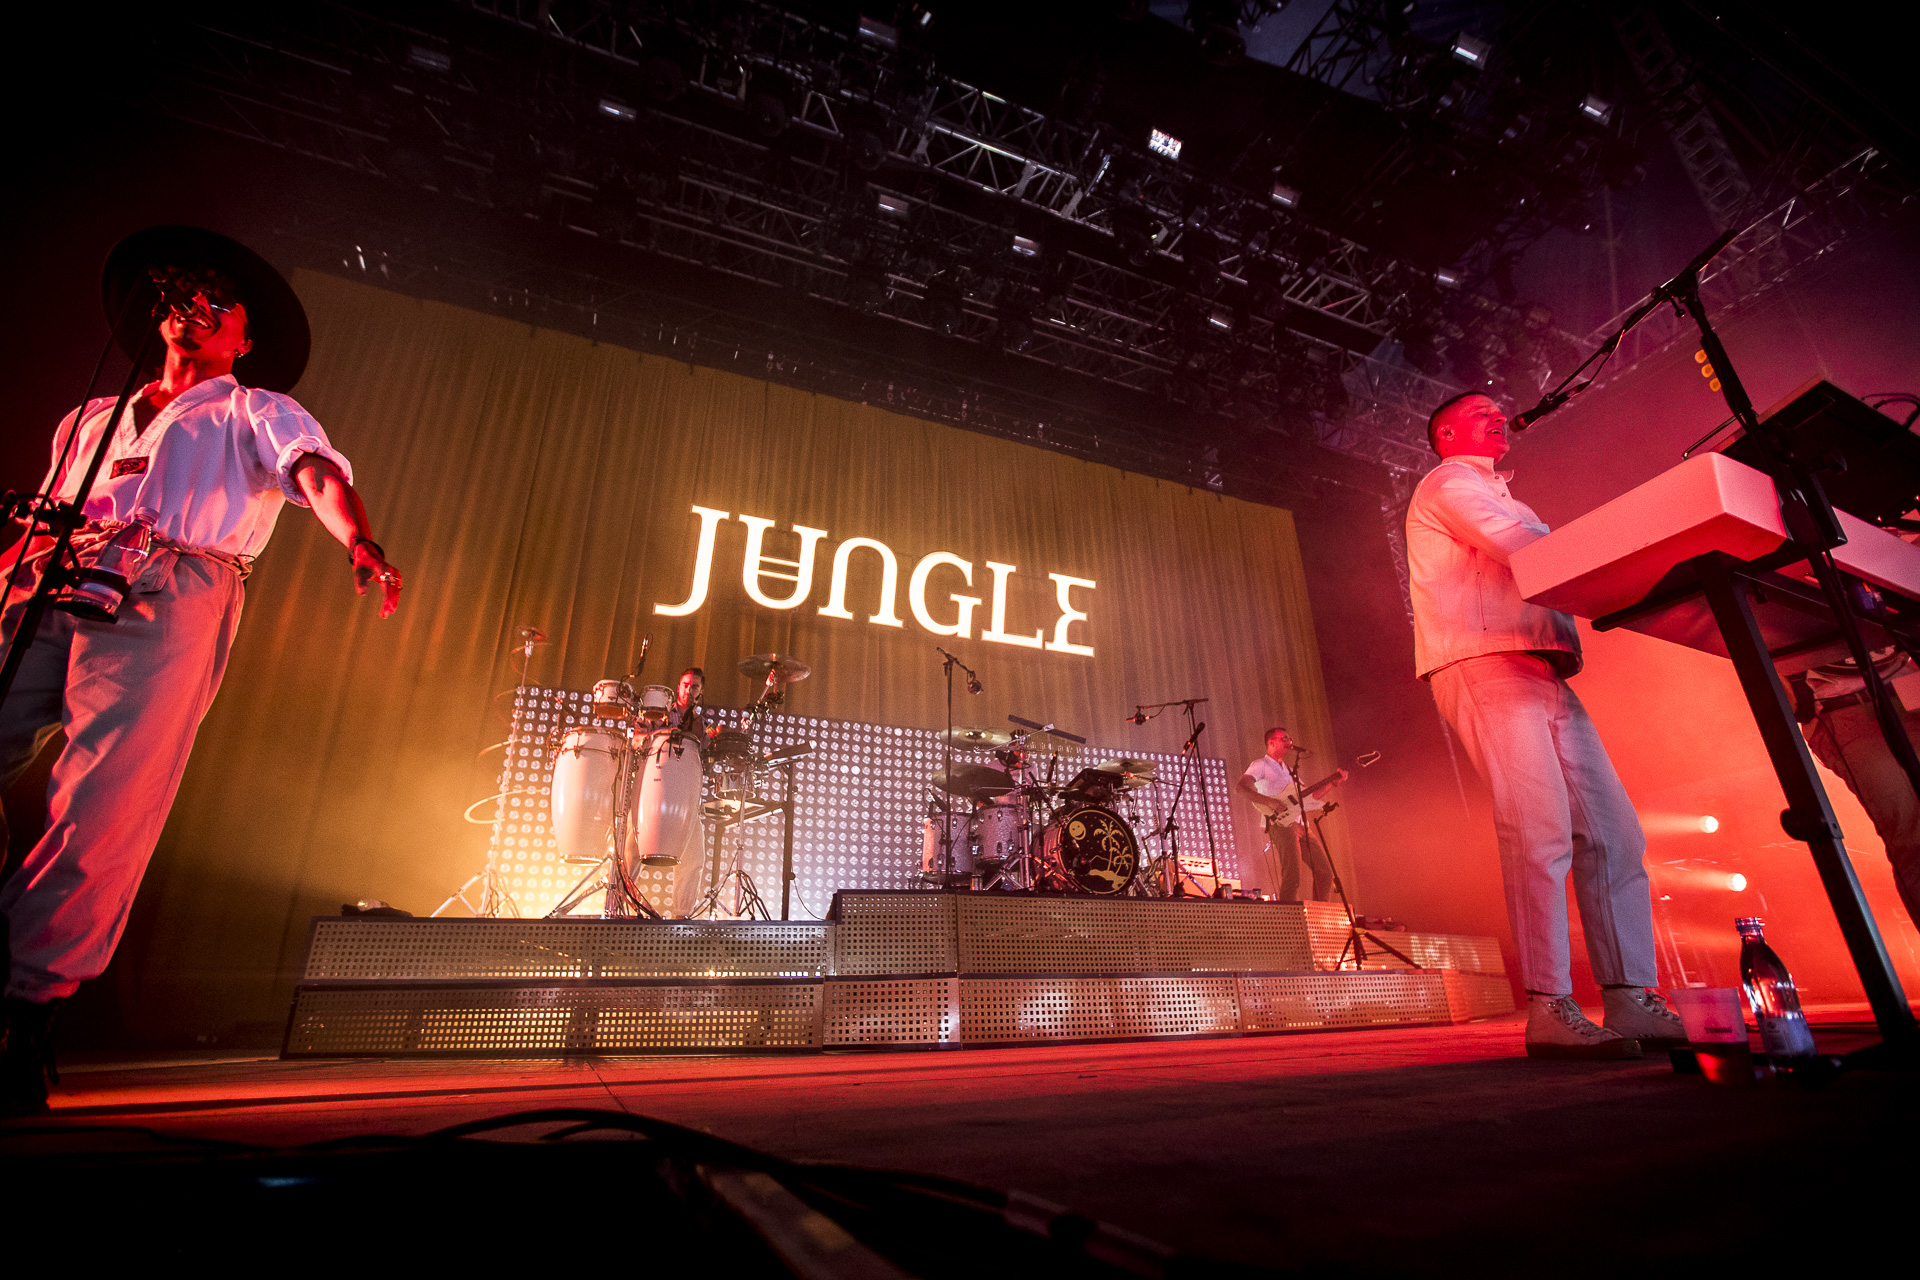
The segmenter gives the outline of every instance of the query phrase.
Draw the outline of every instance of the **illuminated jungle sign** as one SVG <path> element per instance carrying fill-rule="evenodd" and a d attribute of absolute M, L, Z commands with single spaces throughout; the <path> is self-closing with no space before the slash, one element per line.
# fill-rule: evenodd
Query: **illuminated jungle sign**
<path fill-rule="evenodd" d="M 737 517 L 747 528 L 740 580 L 749 598 L 762 607 L 778 610 L 795 609 L 806 603 L 812 592 L 816 560 L 828 531 L 796 525 L 790 527 L 799 540 L 798 559 L 790 560 L 765 554 L 764 542 L 774 520 L 742 514 Z M 923 555 L 907 577 L 906 604 L 916 623 L 932 635 L 972 639 L 975 612 L 983 598 L 950 591 L 953 576 L 970 589 L 975 582 L 974 563 L 944 550 Z M 987 628 L 978 633 L 979 640 L 1062 653 L 1093 657 L 1093 647 L 1072 642 L 1073 624 L 1087 621 L 1087 613 L 1074 607 L 1072 594 L 1076 588 L 1091 594 L 1096 582 L 1052 572 L 1059 612 L 1049 635 L 1044 627 L 1030 633 L 1008 632 L 1008 581 L 1018 571 L 1014 565 L 987 561 L 984 566 L 993 578 Z M 823 617 L 851 620 L 856 616 L 847 606 L 849 566 L 855 553 L 864 551 L 878 557 L 882 573 L 876 610 L 866 618 L 871 625 L 904 627 L 898 614 L 899 562 L 893 550 L 878 540 L 857 536 L 839 543 L 833 554 L 828 603 L 817 611 Z M 708 597 L 720 522 L 735 518 L 728 512 L 696 505 L 691 508 L 701 523 L 692 582 L 686 600 L 678 605 L 654 604 L 655 614 L 673 617 L 691 615 L 704 606 Z M 770 594 L 762 585 L 767 581 L 788 584 L 783 595 Z M 929 591 L 948 591 L 946 598 L 930 606 Z M 936 607 L 945 617 L 934 617 Z"/>

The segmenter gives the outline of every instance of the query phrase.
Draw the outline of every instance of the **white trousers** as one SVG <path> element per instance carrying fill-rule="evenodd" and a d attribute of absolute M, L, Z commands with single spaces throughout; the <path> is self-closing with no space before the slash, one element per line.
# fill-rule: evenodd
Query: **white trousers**
<path fill-rule="evenodd" d="M 50 609 L 0 711 L 0 782 L 10 782 L 26 768 L 56 728 L 64 728 L 67 740 L 50 777 L 46 828 L 18 870 L 0 888 L 0 914 L 7 922 L 11 962 L 5 995 L 39 1001 L 72 995 L 80 983 L 105 971 L 179 786 L 199 724 L 220 686 L 245 593 L 235 570 L 208 558 L 160 550 L 148 564 L 111 624 L 90 622 Z M 13 637 L 30 590 L 22 586 L 6 603 L 3 635 Z"/>
<path fill-rule="evenodd" d="M 1525 988 L 1557 997 L 1572 992 L 1566 884 L 1570 869 L 1593 971 L 1599 983 L 1653 986 L 1657 980 L 1648 878 L 1643 863 L 1645 836 L 1594 726 L 1574 692 L 1543 658 L 1530 653 L 1499 653 L 1464 660 L 1436 671 L 1430 679 L 1437 705 L 1491 791 L 1508 913 Z"/>

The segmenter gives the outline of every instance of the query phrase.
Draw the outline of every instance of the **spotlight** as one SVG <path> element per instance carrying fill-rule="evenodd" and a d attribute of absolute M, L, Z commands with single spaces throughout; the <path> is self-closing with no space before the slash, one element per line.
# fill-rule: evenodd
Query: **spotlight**
<path fill-rule="evenodd" d="M 1727 875 L 1726 880 L 1727 889 L 1734 892 L 1743 892 L 1748 886 L 1748 880 L 1743 874 L 1736 872 Z"/>
<path fill-rule="evenodd" d="M 890 24 L 862 15 L 858 20 L 858 35 L 863 39 L 889 49 L 897 48 L 898 36 L 896 28 Z"/>
<path fill-rule="evenodd" d="M 866 172 L 874 172 L 886 161 L 888 153 L 887 143 L 875 129 L 863 126 L 852 128 L 847 132 L 846 139 L 849 160 L 857 168 Z"/>
<path fill-rule="evenodd" d="M 1456 269 L 1443 267 L 1438 269 L 1434 273 L 1434 279 L 1439 285 L 1450 288 L 1457 288 L 1461 282 L 1461 278 Z"/>
<path fill-rule="evenodd" d="M 1215 307 L 1210 310 L 1207 319 L 1207 323 L 1216 330 L 1230 334 L 1234 328 L 1234 316 L 1231 310 L 1225 307 Z"/>
<path fill-rule="evenodd" d="M 452 57 L 447 52 L 418 45 L 409 45 L 406 59 L 409 64 L 420 69 L 443 74 L 450 72 L 452 68 Z"/>
<path fill-rule="evenodd" d="M 1183 145 L 1181 140 L 1158 129 L 1153 129 L 1150 133 L 1148 144 L 1150 150 L 1171 159 L 1179 159 Z"/>
<path fill-rule="evenodd" d="M 1612 104 L 1594 94 L 1588 94 L 1580 103 L 1580 112 L 1591 120 L 1602 125 L 1610 123 L 1614 108 Z"/>
<path fill-rule="evenodd" d="M 1718 831 L 1720 826 L 1718 819 L 1711 815 L 1701 817 L 1698 821 L 1698 827 L 1701 832 L 1710 834 Z"/>
<path fill-rule="evenodd" d="M 1270 197 L 1274 204 L 1289 210 L 1297 208 L 1301 197 L 1299 191 L 1289 186 L 1276 182 L 1271 188 Z"/>
<path fill-rule="evenodd" d="M 1456 36 L 1451 45 L 1451 51 L 1458 60 L 1476 68 L 1484 68 L 1491 52 L 1491 43 L 1463 32 Z"/>
<path fill-rule="evenodd" d="M 751 127 L 758 136 L 768 139 L 777 137 L 786 130 L 789 120 L 789 114 L 785 103 L 775 94 L 762 90 L 756 90 L 747 97 L 746 110 Z"/>
<path fill-rule="evenodd" d="M 1037 240 L 1027 236 L 1015 235 L 1012 239 L 1010 249 L 1016 255 L 1028 258 L 1036 258 L 1040 255 L 1041 247 Z"/>
<path fill-rule="evenodd" d="M 598 103 L 598 111 L 604 116 L 626 122 L 633 122 L 637 120 L 637 110 L 610 98 L 601 98 Z"/>
<path fill-rule="evenodd" d="M 877 207 L 879 212 L 885 215 L 906 219 L 910 212 L 910 205 L 905 197 L 882 191 L 877 194 Z"/>
<path fill-rule="evenodd" d="M 1003 349 L 1010 352 L 1023 352 L 1031 345 L 1034 335 L 1030 322 L 1022 315 L 1015 314 L 1004 317 L 1000 324 L 999 331 Z"/>

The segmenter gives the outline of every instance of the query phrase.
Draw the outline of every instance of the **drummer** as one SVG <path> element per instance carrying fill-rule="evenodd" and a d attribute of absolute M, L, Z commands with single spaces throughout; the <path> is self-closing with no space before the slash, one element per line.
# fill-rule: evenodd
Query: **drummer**
<path fill-rule="evenodd" d="M 669 726 L 696 737 L 704 755 L 709 737 L 704 714 L 699 704 L 704 687 L 704 671 L 698 667 L 689 667 L 679 677 L 674 700 L 669 706 L 668 721 Z"/>

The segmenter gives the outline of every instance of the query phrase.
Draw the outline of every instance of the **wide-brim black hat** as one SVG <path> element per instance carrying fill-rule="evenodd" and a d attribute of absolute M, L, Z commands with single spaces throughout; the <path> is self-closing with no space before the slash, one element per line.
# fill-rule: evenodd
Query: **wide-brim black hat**
<path fill-rule="evenodd" d="M 311 334 L 304 308 L 291 286 L 271 264 L 239 242 L 213 231 L 189 226 L 161 225 L 131 233 L 111 250 L 102 269 L 101 294 L 110 326 L 126 317 L 117 334 L 118 343 L 131 358 L 154 321 L 149 317 L 159 295 L 147 272 L 160 267 L 209 268 L 234 280 L 246 311 L 251 349 L 234 363 L 233 374 L 243 385 L 288 393 L 301 378 L 310 354 Z"/>

